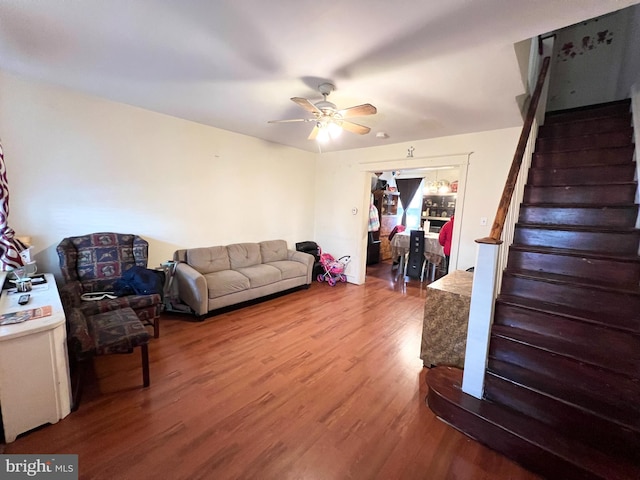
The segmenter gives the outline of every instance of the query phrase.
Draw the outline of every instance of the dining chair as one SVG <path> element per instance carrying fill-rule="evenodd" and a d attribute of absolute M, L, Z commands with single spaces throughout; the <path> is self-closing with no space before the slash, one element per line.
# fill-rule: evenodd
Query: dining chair
<path fill-rule="evenodd" d="M 425 259 L 424 252 L 425 241 L 424 232 L 420 230 L 412 230 L 410 233 L 410 238 L 409 251 L 405 271 L 405 275 L 409 277 L 419 279 L 422 283 L 424 276 Z"/>

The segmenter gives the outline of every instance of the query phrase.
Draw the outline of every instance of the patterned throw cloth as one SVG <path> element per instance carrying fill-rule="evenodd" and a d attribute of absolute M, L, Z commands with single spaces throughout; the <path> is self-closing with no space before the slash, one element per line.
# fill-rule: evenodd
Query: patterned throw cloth
<path fill-rule="evenodd" d="M 9 194 L 8 183 L 2 146 L 0 143 L 0 270 L 5 271 L 13 269 L 24 265 L 19 253 L 28 248 L 21 241 L 15 238 L 15 231 L 8 226 L 9 206 Z"/>

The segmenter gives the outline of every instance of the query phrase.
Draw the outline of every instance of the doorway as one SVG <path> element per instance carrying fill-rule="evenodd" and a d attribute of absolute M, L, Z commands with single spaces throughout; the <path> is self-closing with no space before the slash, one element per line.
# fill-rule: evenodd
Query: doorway
<path fill-rule="evenodd" d="M 368 235 L 366 263 L 364 267 L 365 278 L 370 275 L 376 278 L 384 278 L 396 289 L 403 290 L 404 275 L 396 275 L 397 259 L 392 258 L 391 243 L 388 237 L 394 226 L 403 224 L 407 230 L 425 230 L 425 236 L 430 236 L 430 249 L 439 249 L 439 255 L 435 251 L 427 253 L 433 261 L 429 265 L 431 269 L 425 272 L 424 283 L 429 283 L 432 278 L 436 279 L 447 273 L 444 262 L 438 262 L 443 252 L 437 241 L 437 235 L 443 225 L 454 215 L 461 219 L 464 202 L 464 192 L 468 155 L 462 156 L 458 155 L 442 159 L 437 164 L 431 159 L 422 160 L 430 165 L 373 172 L 369 171 L 371 188 L 370 197 L 372 201 L 377 201 L 380 229 L 375 236 Z M 407 208 L 405 222 L 401 221 L 406 208 L 399 199 L 397 180 L 410 178 L 419 179 L 420 183 Z M 455 269 L 459 241 L 452 246 L 450 269 Z M 379 253 L 371 250 L 371 238 L 379 239 Z M 386 203 L 397 203 L 397 208 L 388 208 Z M 374 193 L 374 189 L 383 188 L 382 195 L 380 190 Z M 396 239 L 396 244 L 402 239 Z M 458 233 L 454 238 L 459 236 L 459 224 Z"/>

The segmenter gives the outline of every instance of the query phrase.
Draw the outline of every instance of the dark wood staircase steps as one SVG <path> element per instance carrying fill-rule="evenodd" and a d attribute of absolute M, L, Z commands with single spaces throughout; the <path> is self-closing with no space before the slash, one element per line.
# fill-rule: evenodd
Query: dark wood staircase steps
<path fill-rule="evenodd" d="M 541 203 L 531 204 L 525 203 L 521 205 L 519 216 L 519 222 L 523 224 L 589 226 L 608 228 L 633 228 L 638 214 L 638 205 L 634 204 L 622 205 L 583 205 L 565 204 L 561 205 Z"/>
<path fill-rule="evenodd" d="M 428 404 L 437 415 L 464 432 L 540 474 L 555 479 L 640 479 L 640 232 L 638 228 L 637 175 L 629 100 L 547 114 L 544 125 L 540 128 L 520 210 L 495 306 L 489 345 L 483 399 L 477 399 L 461 392 L 461 371 L 447 367 L 434 367 L 426 377 L 429 387 Z"/>
<path fill-rule="evenodd" d="M 567 151 L 586 150 L 592 148 L 604 148 L 625 146 L 632 142 L 633 136 L 633 129 L 629 126 L 622 130 L 603 133 L 565 137 L 549 137 L 537 138 L 535 151 L 541 153 L 563 152 Z"/>
<path fill-rule="evenodd" d="M 605 181 L 607 184 L 626 183 L 633 182 L 636 166 L 633 162 L 629 162 L 616 165 L 598 165 L 574 167 L 540 168 L 533 168 L 529 170 L 528 185 L 545 186 L 586 185 L 601 184 Z"/>
<path fill-rule="evenodd" d="M 636 229 L 612 229 L 564 225 L 518 224 L 514 232 L 514 245 L 526 245 L 534 247 L 540 247 L 565 248 L 573 250 L 581 250 L 594 252 L 607 251 L 614 254 L 631 255 L 637 251 L 640 232 Z"/>
<path fill-rule="evenodd" d="M 610 419 L 605 418 L 594 412 L 584 409 L 577 408 L 572 404 L 548 394 L 537 390 L 528 385 L 519 384 L 492 372 L 487 372 L 485 398 L 497 404 L 502 404 L 558 430 L 577 441 L 582 441 L 591 446 L 602 450 L 614 455 L 622 453 L 630 458 L 640 450 L 640 431 Z"/>
<path fill-rule="evenodd" d="M 577 362 L 565 356 L 551 354 L 539 348 L 507 338 L 496 336 L 491 339 L 490 352 L 487 371 L 555 397 L 584 410 L 594 412 L 617 423 L 626 425 L 631 429 L 638 430 L 640 413 L 638 404 L 631 399 L 631 394 L 640 395 L 640 386 L 629 377 L 583 363 Z M 591 385 L 588 381 L 596 382 Z"/>
<path fill-rule="evenodd" d="M 601 104 L 580 107 L 558 111 L 550 111 L 546 113 L 544 125 L 550 125 L 560 123 L 579 122 L 588 119 L 600 119 L 629 114 L 631 102 L 629 98 L 623 100 Z"/>
<path fill-rule="evenodd" d="M 462 370 L 445 366 L 432 369 L 426 377 L 429 388 L 428 405 L 438 417 L 480 442 L 504 454 L 533 471 L 552 479 L 575 480 L 638 480 L 640 473 L 640 466 L 623 455 L 612 455 L 578 441 L 536 419 L 503 405 L 486 400 L 481 400 L 466 394 L 461 390 Z"/>
<path fill-rule="evenodd" d="M 508 309 L 504 309 L 496 313 L 496 322 L 492 331 L 492 335 L 529 345 L 554 355 L 561 355 L 577 361 L 623 375 L 629 374 L 635 377 L 640 377 L 640 335 L 629 335 L 622 331 L 618 331 L 605 327 L 596 328 L 589 324 L 565 319 L 548 315 L 544 316 L 540 315 L 537 319 L 529 321 L 523 321 L 521 313 Z M 616 355 L 611 355 L 611 349 L 615 347 Z M 544 320 L 553 322 L 547 325 L 542 324 Z M 568 332 L 572 336 L 563 336 Z M 498 320 L 501 315 L 506 317 Z"/>
<path fill-rule="evenodd" d="M 523 201 L 526 203 L 562 203 L 600 205 L 620 205 L 629 204 L 629 197 L 635 195 L 636 186 L 635 182 L 622 182 L 614 184 L 551 186 L 545 186 L 529 185 L 525 186 L 524 197 Z"/>
<path fill-rule="evenodd" d="M 601 278 L 608 279 L 615 278 L 618 283 L 637 284 L 640 279 L 640 258 L 636 255 L 620 255 L 598 252 L 586 252 L 582 250 L 576 250 L 560 249 L 541 246 L 535 247 L 520 245 L 512 245 L 509 252 L 507 268 L 513 271 L 521 270 L 540 271 L 561 275 L 569 275 L 587 278 Z"/>
<path fill-rule="evenodd" d="M 640 289 L 637 285 L 617 284 L 611 279 L 604 279 L 600 281 L 564 275 L 556 275 L 544 272 L 528 271 L 511 271 L 507 269 L 504 272 L 501 293 L 516 296 L 535 299 L 543 299 L 549 303 L 566 306 L 579 305 L 584 309 L 589 309 L 602 314 L 612 313 L 623 316 L 627 316 L 640 322 Z"/>
<path fill-rule="evenodd" d="M 591 118 L 575 121 L 553 123 L 549 122 L 539 128 L 538 134 L 538 138 L 555 137 L 569 137 L 623 130 L 631 126 L 632 122 L 631 113 L 627 110 L 626 112 L 607 117 Z"/>
<path fill-rule="evenodd" d="M 512 316 L 509 321 L 514 321 L 514 315 L 513 310 L 517 309 L 525 315 L 531 318 L 531 322 L 541 315 L 551 315 L 590 324 L 597 330 L 603 327 L 621 331 L 633 335 L 640 333 L 640 320 L 636 317 L 630 317 L 626 315 L 620 315 L 610 311 L 605 314 L 581 307 L 583 305 L 572 305 L 568 306 L 555 304 L 538 299 L 522 297 L 501 293 L 498 297 L 496 303 L 496 311 L 509 306 L 513 307 Z M 502 320 L 497 318 L 495 323 L 500 324 Z M 524 310 L 529 311 L 524 314 Z"/>
<path fill-rule="evenodd" d="M 588 150 L 578 150 L 565 152 L 543 153 L 538 152 L 534 153 L 531 166 L 535 168 L 542 167 L 546 168 L 569 167 L 574 167 L 590 165 L 612 164 L 626 163 L 633 160 L 634 148 L 633 144 L 625 146 L 612 148 L 596 148 Z"/>

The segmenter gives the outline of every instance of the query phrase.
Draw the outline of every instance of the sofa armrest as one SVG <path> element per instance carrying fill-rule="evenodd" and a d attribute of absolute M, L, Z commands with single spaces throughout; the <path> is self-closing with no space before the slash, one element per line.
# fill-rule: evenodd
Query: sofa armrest
<path fill-rule="evenodd" d="M 198 315 L 203 315 L 208 313 L 208 294 L 207 283 L 205 277 L 192 267 L 186 263 L 178 263 L 176 267 L 174 279 L 177 282 L 179 298 L 193 310 Z"/>
<path fill-rule="evenodd" d="M 307 253 L 302 252 L 294 250 L 288 250 L 288 260 L 296 261 L 305 264 L 307 268 L 307 283 L 308 285 L 312 283 L 313 266 L 315 261 L 314 256 Z"/>

